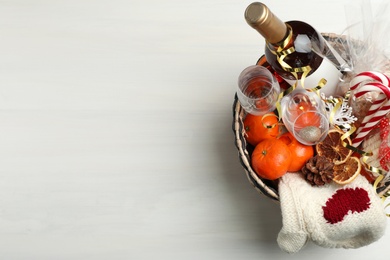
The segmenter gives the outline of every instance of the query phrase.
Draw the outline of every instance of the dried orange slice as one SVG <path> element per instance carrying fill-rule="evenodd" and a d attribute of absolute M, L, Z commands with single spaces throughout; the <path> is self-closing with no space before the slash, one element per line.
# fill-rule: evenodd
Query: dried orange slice
<path fill-rule="evenodd" d="M 347 142 L 351 146 L 351 140 L 348 136 L 345 140 L 341 140 L 341 136 L 345 133 L 335 129 L 330 129 L 327 136 L 322 142 L 316 144 L 316 151 L 320 156 L 324 156 L 330 160 L 336 165 L 345 163 L 351 155 L 353 151 L 343 146 L 343 142 Z"/>
<path fill-rule="evenodd" d="M 352 156 L 347 159 L 345 163 L 337 165 L 335 165 L 333 169 L 334 171 L 333 181 L 334 181 L 339 184 L 343 185 L 351 182 L 360 174 L 361 168 L 361 164 L 359 158 L 355 157 L 356 156 Z"/>

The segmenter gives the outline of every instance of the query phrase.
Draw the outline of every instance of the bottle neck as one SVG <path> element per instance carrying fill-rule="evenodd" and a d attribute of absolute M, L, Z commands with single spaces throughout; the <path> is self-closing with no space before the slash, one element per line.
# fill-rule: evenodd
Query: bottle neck
<path fill-rule="evenodd" d="M 280 52 L 289 48 L 292 47 L 293 43 L 293 33 L 292 29 L 290 25 L 286 24 L 286 30 L 285 35 L 282 40 L 276 43 L 272 43 L 268 41 L 266 41 L 266 45 L 268 49 L 269 48 L 271 52 Z"/>
<path fill-rule="evenodd" d="M 245 18 L 247 22 L 250 26 L 256 30 L 265 38 L 267 42 L 274 44 L 282 41 L 286 34 L 287 28 L 286 24 L 271 12 L 267 6 L 263 4 L 258 2 L 253 2 L 255 3 L 250 4 L 245 11 Z"/>

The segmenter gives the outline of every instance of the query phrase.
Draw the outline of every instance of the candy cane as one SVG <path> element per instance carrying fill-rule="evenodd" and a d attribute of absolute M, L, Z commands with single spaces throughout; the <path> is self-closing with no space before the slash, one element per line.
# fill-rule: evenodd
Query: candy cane
<path fill-rule="evenodd" d="M 358 98 L 369 92 L 378 92 L 378 91 L 386 95 L 386 96 L 390 95 L 390 88 L 382 83 L 373 82 L 362 86 L 359 88 L 357 90 L 354 94 L 355 97 Z"/>
<path fill-rule="evenodd" d="M 390 88 L 383 85 L 383 84 L 375 82 L 376 83 L 370 83 L 366 85 L 361 86 L 354 95 L 358 98 L 369 92 L 379 92 L 379 94 L 378 98 L 374 101 L 365 117 L 362 122 L 359 128 L 356 132 L 358 134 L 365 126 L 371 119 L 371 118 L 376 112 L 382 108 L 386 101 L 390 99 Z"/>
<path fill-rule="evenodd" d="M 386 96 L 385 98 L 381 99 L 378 99 L 373 102 L 370 108 L 372 109 L 368 111 L 365 118 L 363 120 L 358 130 L 357 132 L 356 130 L 356 134 L 362 131 L 361 130 L 361 129 L 368 124 L 369 124 L 369 120 L 377 111 L 381 109 L 387 100 Z"/>
<path fill-rule="evenodd" d="M 363 72 L 358 74 L 351 80 L 350 85 L 351 86 L 350 88 L 351 90 L 355 90 L 360 84 L 366 81 L 374 81 L 379 82 L 385 85 L 385 86 L 389 86 L 390 84 L 390 78 L 386 75 L 385 74 L 373 71 L 366 71 L 368 72 Z"/>
<path fill-rule="evenodd" d="M 379 92 L 379 96 L 371 106 L 366 116 L 356 132 L 357 136 L 353 139 L 352 144 L 357 147 L 386 114 L 390 112 L 390 79 L 385 75 L 381 73 L 377 72 L 367 71 L 369 72 L 363 72 L 359 74 L 351 80 L 350 85 L 351 85 L 350 90 L 356 90 L 355 97 L 360 97 L 367 93 L 372 91 Z"/>
<path fill-rule="evenodd" d="M 390 111 L 390 100 L 388 100 L 377 112 L 373 114 L 369 121 L 369 123 L 365 125 L 362 129 L 353 140 L 352 143 L 355 147 L 359 146 L 360 144 L 372 129 L 374 129 L 381 119 L 387 115 Z"/>

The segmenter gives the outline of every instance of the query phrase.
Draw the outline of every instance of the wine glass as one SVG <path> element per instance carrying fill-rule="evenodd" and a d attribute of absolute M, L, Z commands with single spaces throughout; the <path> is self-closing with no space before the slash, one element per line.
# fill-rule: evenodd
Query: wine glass
<path fill-rule="evenodd" d="M 280 88 L 279 84 L 277 80 L 271 72 L 266 68 L 262 66 L 257 65 L 253 65 L 246 68 L 240 73 L 238 81 L 238 88 L 237 95 L 243 109 L 248 113 L 255 115 L 263 115 L 275 109 L 278 98 L 280 92 Z"/>
<path fill-rule="evenodd" d="M 289 132 L 293 134 L 298 141 L 306 145 L 313 145 L 324 140 L 329 130 L 329 122 L 323 101 L 320 98 L 317 94 L 302 88 L 296 88 L 294 91 L 282 98 L 281 103 L 282 119 L 285 126 Z"/>

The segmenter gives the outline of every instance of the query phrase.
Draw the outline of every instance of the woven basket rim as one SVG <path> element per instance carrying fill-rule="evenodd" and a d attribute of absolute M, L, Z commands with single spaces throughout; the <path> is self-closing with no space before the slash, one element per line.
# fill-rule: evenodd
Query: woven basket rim
<path fill-rule="evenodd" d="M 244 169 L 246 174 L 249 181 L 258 192 L 274 200 L 279 200 L 279 195 L 276 189 L 266 184 L 265 180 L 259 177 L 254 171 L 251 166 L 250 161 L 250 154 L 247 149 L 247 143 L 244 137 L 244 129 L 242 117 L 244 111 L 239 101 L 236 93 L 234 98 L 233 109 L 233 131 L 235 135 L 235 144 L 239 152 L 239 156 L 240 162 Z"/>

